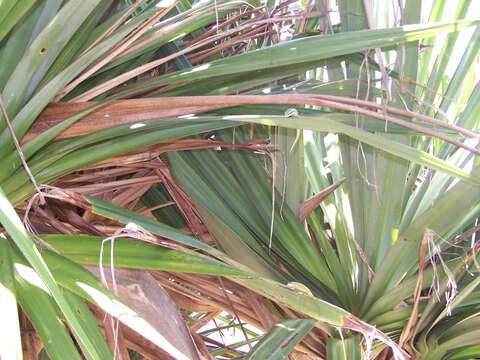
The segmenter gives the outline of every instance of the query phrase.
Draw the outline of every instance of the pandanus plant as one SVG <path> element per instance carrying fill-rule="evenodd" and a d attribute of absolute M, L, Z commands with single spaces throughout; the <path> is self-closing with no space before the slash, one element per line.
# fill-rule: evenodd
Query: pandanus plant
<path fill-rule="evenodd" d="M 480 84 L 478 80 L 480 33 L 477 2 L 469 0 L 400 1 L 389 3 L 377 0 L 239 1 L 8 0 L 0 2 L 0 312 L 0 358 L 5 359 L 207 359 L 211 358 L 280 359 L 471 359 L 480 357 L 480 284 L 477 234 L 480 208 L 479 137 Z M 213 336 L 234 328 L 241 334 L 237 342 L 224 342 Z"/>

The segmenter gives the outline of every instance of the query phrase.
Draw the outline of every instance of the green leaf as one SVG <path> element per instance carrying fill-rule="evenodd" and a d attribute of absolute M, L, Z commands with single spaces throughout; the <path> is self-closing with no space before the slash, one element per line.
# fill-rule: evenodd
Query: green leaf
<path fill-rule="evenodd" d="M 1 259 L 0 264 L 0 317 L 2 320 L 0 327 L 0 358 L 5 359 L 12 359 L 19 360 L 23 359 L 21 340 L 19 320 L 17 308 L 17 303 L 14 277 L 13 264 L 11 256 L 10 246 L 2 235 L 0 235 L 0 254 Z"/>
<path fill-rule="evenodd" d="M 291 119 L 287 118 L 261 117 L 242 117 L 228 116 L 227 119 L 244 122 L 262 124 L 272 126 L 281 126 L 291 128 L 304 129 L 308 129 L 320 131 L 342 133 L 362 142 L 398 157 L 447 173 L 452 176 L 460 178 L 472 184 L 480 185 L 480 177 L 474 174 L 471 174 L 453 166 L 448 163 L 425 152 L 391 140 L 386 137 L 370 133 L 361 129 L 343 124 L 329 118 L 327 114 L 321 117 L 306 117 Z"/>
<path fill-rule="evenodd" d="M 77 295 L 65 289 L 63 289 L 64 296 L 69 303 L 72 308 L 78 316 L 82 326 L 85 329 L 97 350 L 97 352 L 101 357 L 101 359 L 111 359 L 113 356 L 97 323 L 86 303 Z"/>
<path fill-rule="evenodd" d="M 360 338 L 357 336 L 351 336 L 339 339 L 337 338 L 332 338 L 328 340 L 327 347 L 327 360 L 358 360 L 362 359 L 362 354 L 360 344 Z"/>
<path fill-rule="evenodd" d="M 238 268 L 240 272 L 235 275 L 227 276 L 232 280 L 241 284 L 273 300 L 283 303 L 289 307 L 315 319 L 335 326 L 346 327 L 358 331 L 372 331 L 369 325 L 358 321 L 354 316 L 341 308 L 307 294 L 295 291 L 290 288 L 275 281 L 263 278 L 248 271 L 242 271 L 242 267 L 222 253 L 199 241 L 183 234 L 177 230 L 148 218 L 120 208 L 91 197 L 83 197 L 93 206 L 89 209 L 94 213 L 125 224 L 133 222 L 145 230 L 189 246 L 200 249 L 229 263 Z M 94 285 L 93 280 L 83 275 L 78 266 L 72 263 L 65 268 L 66 259 L 49 252 L 45 252 L 45 256 L 48 260 L 50 266 L 55 273 L 59 282 L 64 286 L 82 296 L 93 301 L 99 301 L 104 298 L 98 291 L 105 291 Z M 87 286 L 81 285 L 81 281 L 73 281 L 81 276 L 87 281 Z M 388 341 L 384 334 L 376 333 L 384 341 Z M 132 326 L 138 326 L 135 322 Z"/>
<path fill-rule="evenodd" d="M 11 75 L 3 91 L 3 97 L 8 114 L 11 116 L 17 113 L 18 106 L 26 100 L 26 94 L 28 87 L 34 85 L 39 82 L 62 49 L 82 23 L 96 6 L 100 0 L 70 0 L 65 4 L 51 21 L 34 40 L 27 50 Z"/>
<path fill-rule="evenodd" d="M 31 322 L 38 335 L 42 341 L 49 356 L 53 360 L 62 360 L 66 359 L 79 360 L 82 358 L 78 352 L 69 332 L 65 327 L 61 319 L 61 314 L 53 299 L 50 295 L 48 290 L 33 269 L 21 263 L 15 263 L 16 276 L 16 280 L 15 284 L 18 292 L 18 300 L 21 307 Z"/>
<path fill-rule="evenodd" d="M 35 4 L 35 0 L 21 0 L 17 1 L 3 1 L 0 5 L 0 43 L 14 26 L 19 23 L 19 22 L 27 11 Z M 14 4 L 12 9 L 12 4 Z M 10 11 L 7 9 L 10 8 Z"/>
<path fill-rule="evenodd" d="M 174 228 L 150 218 L 103 201 L 97 198 L 89 196 L 84 196 L 85 200 L 92 206 L 90 210 L 96 214 L 125 224 L 132 223 L 138 226 L 145 231 L 161 236 L 185 245 L 193 247 L 197 249 L 202 250 L 214 256 L 222 258 L 224 254 L 210 246 Z"/>
<path fill-rule="evenodd" d="M 21 139 L 30 126 L 40 113 L 59 91 L 86 68 L 102 56 L 125 37 L 132 29 L 127 26 L 123 31 L 115 34 L 79 57 L 38 91 L 22 108 L 11 121 L 17 137 Z M 5 129 L 0 135 L 0 159 L 6 156 L 14 149 L 14 145 L 10 137 L 10 133 Z M 19 79 L 22 83 L 26 80 Z M 4 124 L 3 120 L 0 124 Z"/>
<path fill-rule="evenodd" d="M 159 246 L 131 240 L 121 239 L 116 239 L 114 247 L 114 259 L 116 266 L 127 268 L 137 268 L 166 271 L 218 275 L 237 275 L 242 273 L 237 270 L 233 269 L 214 259 L 192 251 L 175 250 Z M 92 265 L 98 265 L 100 257 L 100 251 L 104 238 L 95 236 L 75 235 L 55 235 L 41 235 L 42 239 L 51 245 L 65 257 L 77 263 Z M 104 245 L 104 250 L 103 254 L 105 264 L 110 264 L 110 255 L 111 243 L 107 241 Z M 142 226 L 141 222 L 137 225 Z"/>
<path fill-rule="evenodd" d="M 315 320 L 290 320 L 275 324 L 263 338 L 255 346 L 249 353 L 246 358 L 249 360 L 261 360 L 265 359 L 276 360 L 283 360 L 308 333 L 315 325 Z"/>
<path fill-rule="evenodd" d="M 79 265 L 55 253 L 45 251 L 44 256 L 46 262 L 51 270 L 56 281 L 64 288 L 70 291 L 83 299 L 93 303 L 108 314 L 116 318 L 121 322 L 167 352 L 176 359 L 189 359 L 185 355 L 166 339 L 144 319 L 103 286 L 97 278 Z M 20 269 L 26 277 L 37 284 L 42 283 L 31 267 L 27 266 L 21 257 L 17 256 L 18 265 L 16 270 Z M 106 353 L 106 349 L 92 333 L 90 340 L 96 352 L 95 359 L 109 359 L 101 355 Z M 69 296 L 72 305 L 77 311 L 80 310 L 80 314 L 88 309 L 79 303 L 78 298 Z M 85 318 L 79 321 L 86 330 L 93 326 L 92 319 Z M 37 310 L 34 315 L 41 316 L 42 313 Z M 49 319 L 51 316 L 55 320 L 56 317 L 49 314 Z M 53 339 L 51 335 L 46 338 Z M 30 300 L 35 299 L 33 296 Z"/>
<path fill-rule="evenodd" d="M 59 134 L 76 122 L 80 120 L 85 116 L 101 107 L 106 105 L 106 103 L 100 103 L 102 104 L 95 105 L 67 119 L 43 132 L 37 137 L 27 143 L 22 147 L 22 151 L 26 161 L 27 160 L 50 142 Z M 2 161 L 11 165 L 8 168 L 0 174 L 0 183 L 6 179 L 22 166 L 20 157 L 17 151 L 14 151 Z"/>
<path fill-rule="evenodd" d="M 99 359 L 100 357 L 91 341 L 71 307 L 63 295 L 37 248 L 25 229 L 15 210 L 6 197 L 0 187 L 0 222 L 14 242 L 38 275 L 41 280 L 49 290 L 52 296 L 64 315 L 83 352 L 88 359 Z"/>
<path fill-rule="evenodd" d="M 354 53 L 373 48 L 390 47 L 405 42 L 415 41 L 425 38 L 431 37 L 443 32 L 457 31 L 464 27 L 475 25 L 479 21 L 459 21 L 431 24 L 418 24 L 395 28 L 356 31 L 325 36 L 321 35 L 292 40 L 281 44 L 204 64 L 163 78 L 159 80 L 153 80 L 137 86 L 132 89 L 121 92 L 114 97 L 125 96 L 166 84 L 196 80 L 210 79 L 227 75 L 239 74 L 269 69 L 286 67 L 293 64 L 297 67 L 309 64 L 313 67 L 318 64 L 318 60 Z"/>
<path fill-rule="evenodd" d="M 133 150 L 160 143 L 163 141 L 172 140 L 200 133 L 235 126 L 234 122 L 227 121 L 199 122 L 191 122 L 187 121 L 183 124 L 177 119 L 171 123 L 167 120 L 160 122 L 142 122 L 140 127 L 132 129 L 132 124 L 112 128 L 101 131 L 63 143 L 55 144 L 49 149 L 45 149 L 44 157 L 37 163 L 33 162 L 31 169 L 38 183 L 48 183 L 60 177 L 85 166 L 90 165 L 110 157 L 123 154 Z M 31 194 L 34 190 L 25 171 L 20 170 L 2 184 L 13 203 L 23 200 Z M 148 131 L 156 128 L 156 131 Z"/>

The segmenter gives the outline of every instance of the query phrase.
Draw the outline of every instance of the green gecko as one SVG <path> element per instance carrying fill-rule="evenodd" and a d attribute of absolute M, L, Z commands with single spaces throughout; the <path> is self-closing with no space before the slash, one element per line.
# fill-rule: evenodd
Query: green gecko
<path fill-rule="evenodd" d="M 305 295 L 314 296 L 310 289 L 308 287 L 301 283 L 297 282 L 290 282 L 285 286 L 291 290 L 295 292 L 300 293 Z"/>

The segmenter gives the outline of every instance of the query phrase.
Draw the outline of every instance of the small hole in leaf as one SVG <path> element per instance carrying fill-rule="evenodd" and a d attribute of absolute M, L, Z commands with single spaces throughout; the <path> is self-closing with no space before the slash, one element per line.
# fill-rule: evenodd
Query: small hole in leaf
<path fill-rule="evenodd" d="M 42 48 L 40 51 L 41 55 L 42 54 L 46 53 L 47 49 L 46 48 Z"/>

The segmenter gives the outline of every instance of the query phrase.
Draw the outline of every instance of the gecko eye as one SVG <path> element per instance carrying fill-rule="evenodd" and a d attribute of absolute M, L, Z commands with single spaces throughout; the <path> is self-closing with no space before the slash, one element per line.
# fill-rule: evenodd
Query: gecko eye
<path fill-rule="evenodd" d="M 294 108 L 290 108 L 285 111 L 285 116 L 288 117 L 298 117 L 299 115 L 299 113 L 297 109 Z"/>

